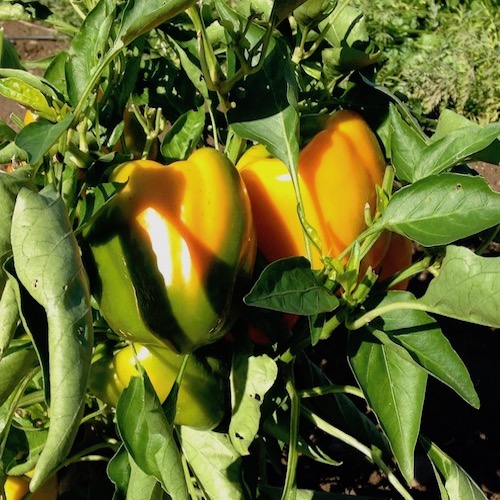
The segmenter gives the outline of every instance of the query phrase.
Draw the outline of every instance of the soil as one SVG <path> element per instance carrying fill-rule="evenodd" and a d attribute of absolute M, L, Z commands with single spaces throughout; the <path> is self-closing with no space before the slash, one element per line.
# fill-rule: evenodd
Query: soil
<path fill-rule="evenodd" d="M 470 324 L 443 318 L 439 320 L 444 332 L 468 368 L 482 403 L 480 410 L 472 409 L 449 389 L 433 379 L 429 381 L 422 422 L 422 432 L 458 462 L 473 478 L 491 500 L 500 500 L 500 401 L 498 383 L 500 379 L 500 365 L 497 360 L 500 349 L 500 332 Z M 361 461 L 353 466 L 350 460 L 340 467 L 327 467 L 301 459 L 298 478 L 300 487 L 351 495 L 366 495 L 372 498 L 398 498 L 386 480 L 376 469 Z M 36 60 L 54 54 L 66 45 L 65 41 L 57 38 L 51 30 L 25 23 L 3 22 L 4 36 L 13 42 L 22 60 Z M 417 483 L 412 490 L 412 495 L 418 499 L 433 499 L 439 497 L 432 470 L 425 459 L 423 450 L 417 450 Z M 103 492 L 103 484 L 106 480 L 103 467 L 98 465 L 96 485 L 91 482 L 96 476 L 96 469 L 85 472 L 89 464 L 85 464 L 83 469 L 79 466 L 79 475 L 84 471 L 86 490 Z M 331 360 L 324 368 L 333 374 L 337 383 L 350 383 L 350 373 L 344 359 Z M 24 114 L 24 108 L 0 96 L 0 118 L 13 126 L 12 112 L 21 118 Z M 500 191 L 500 170 L 497 166 L 479 163 L 473 167 L 489 181 L 494 190 Z M 339 343 L 343 342 L 342 334 L 329 341 L 328 352 L 345 352 Z M 422 292 L 424 283 L 414 279 L 409 288 L 417 295 Z M 70 466 L 64 479 L 70 482 L 75 472 Z"/>

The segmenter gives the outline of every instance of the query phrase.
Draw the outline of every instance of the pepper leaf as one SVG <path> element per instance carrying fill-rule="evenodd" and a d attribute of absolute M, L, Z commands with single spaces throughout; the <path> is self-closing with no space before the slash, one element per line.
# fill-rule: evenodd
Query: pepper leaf
<path fill-rule="evenodd" d="M 434 141 L 423 149 L 414 166 L 414 170 L 413 181 L 435 174 L 441 173 L 466 160 L 476 153 L 485 149 L 500 136 L 500 123 L 491 123 L 483 126 L 475 125 L 467 127 L 461 127 Z"/>
<path fill-rule="evenodd" d="M 15 280 L 11 278 L 6 281 L 4 289 L 1 293 L 0 304 L 0 361 L 1 361 L 4 353 L 14 335 L 19 318 L 19 311 L 14 282 Z"/>
<path fill-rule="evenodd" d="M 432 375 L 456 391 L 461 397 L 475 408 L 479 408 L 479 399 L 467 369 L 463 362 L 442 332 L 436 320 L 423 311 L 401 309 L 383 314 L 380 319 L 373 321 L 369 327 L 372 332 L 386 347 L 391 348 L 394 344 L 405 348 L 413 360 L 428 371 Z M 376 306 L 380 307 L 403 300 L 411 300 L 415 298 L 410 292 L 391 291 L 380 300 L 376 297 Z M 375 305 L 369 300 L 364 304 L 368 309 Z"/>
<path fill-rule="evenodd" d="M 51 147 L 56 143 L 59 138 L 69 127 L 73 117 L 70 113 L 62 120 L 55 124 L 43 120 L 29 124 L 20 131 L 16 138 L 16 145 L 27 152 L 29 163 L 34 164 L 38 163 L 46 153 L 48 153 Z"/>
<path fill-rule="evenodd" d="M 27 373 L 38 364 L 35 352 L 29 345 L 26 347 L 17 349 L 7 353 L 0 361 L 0 407 L 4 404 L 7 399 Z"/>
<path fill-rule="evenodd" d="M 374 226 L 381 224 L 385 228 L 403 235 L 425 246 L 445 245 L 473 235 L 498 224 L 500 220 L 500 193 L 494 192 L 483 178 L 451 173 L 430 176 L 404 187 L 395 193 L 381 217 Z"/>
<path fill-rule="evenodd" d="M 258 356 L 250 356 L 245 349 L 241 349 L 235 354 L 231 377 L 233 401 L 233 413 L 229 427 L 229 435 L 234 447 L 240 455 L 249 455 L 249 445 L 253 442 L 259 427 L 260 417 L 260 410 L 265 395 L 273 385 L 278 372 L 276 363 L 266 355 Z"/>
<path fill-rule="evenodd" d="M 71 102 L 75 107 L 83 95 L 87 85 L 93 76 L 94 71 L 107 49 L 110 29 L 114 19 L 115 8 L 112 0 L 100 0 L 85 19 L 78 32 L 73 39 L 68 51 L 68 58 L 65 67 L 66 71 L 67 87 Z"/>
<path fill-rule="evenodd" d="M 243 300 L 249 305 L 270 309 L 282 312 L 307 316 L 332 311 L 339 305 L 338 298 L 321 284 L 312 270 L 310 262 L 302 256 L 275 261 L 266 267 L 251 290 Z"/>
<path fill-rule="evenodd" d="M 42 92 L 20 79 L 11 77 L 12 78 L 0 78 L 0 94 L 8 99 L 13 100 L 24 106 L 34 110 L 38 114 L 42 117 L 52 121 L 57 121 L 57 112 L 49 104 L 46 98 Z"/>
<path fill-rule="evenodd" d="M 67 456 L 77 432 L 84 409 L 84 400 L 93 344 L 92 316 L 90 306 L 90 294 L 80 253 L 63 200 L 51 184 L 38 193 L 23 187 L 17 197 L 12 219 L 11 237 L 14 263 L 18 278 L 31 296 L 45 309 L 48 324 L 50 387 L 50 426 L 46 444 L 37 463 L 30 487 L 34 490 L 50 476 Z"/>
<path fill-rule="evenodd" d="M 144 2 L 140 0 L 128 0 L 123 11 L 118 39 L 122 41 L 125 46 L 143 34 L 148 32 L 163 23 L 167 20 L 182 12 L 194 4 L 197 0 L 170 0 L 167 2 L 164 0 L 148 0 L 148 2 Z"/>
<path fill-rule="evenodd" d="M 427 381 L 427 373 L 410 359 L 406 350 L 399 346 L 388 346 L 379 341 L 367 328 L 349 334 L 348 347 L 349 362 L 369 405 L 375 413 L 383 430 L 387 436 L 402 473 L 408 483 L 411 483 L 414 477 L 414 452 L 419 432 Z"/>
<path fill-rule="evenodd" d="M 183 452 L 193 471 L 197 481 L 204 493 L 206 498 L 223 498 L 232 499 L 248 497 L 242 477 L 242 460 L 227 434 L 210 431 L 202 431 L 182 425 L 179 431 Z"/>
<path fill-rule="evenodd" d="M 126 498 L 129 500 L 155 500 L 163 497 L 163 491 L 160 484 L 154 477 L 147 474 L 136 464 L 123 445 L 122 445 L 110 461 L 107 468 L 108 476 L 115 485 L 115 494 L 113 498 Z"/>
<path fill-rule="evenodd" d="M 472 500 L 484 500 L 487 498 L 481 489 L 463 469 L 452 459 L 432 442 L 426 438 L 422 437 L 421 440 L 427 451 L 428 455 L 445 481 L 445 487 L 450 499 L 466 498 Z"/>
<path fill-rule="evenodd" d="M 411 181 L 414 176 L 414 169 L 420 155 L 427 144 L 419 131 L 407 123 L 401 116 L 395 105 L 391 105 L 389 115 L 390 139 L 390 154 L 392 165 L 394 166 L 396 175 L 401 181 Z"/>
<path fill-rule="evenodd" d="M 188 499 L 187 489 L 180 454 L 174 439 L 173 430 L 162 410 L 161 405 L 145 372 L 142 377 L 132 377 L 128 386 L 121 395 L 116 408 L 116 414 L 118 429 L 126 449 L 134 461 L 147 475 L 152 476 L 157 479 L 173 499 Z"/>
<path fill-rule="evenodd" d="M 455 246 L 448 246 L 438 276 L 431 281 L 425 294 L 418 301 L 424 304 L 429 312 L 500 329 L 500 257 L 487 258 L 478 256 L 466 248 Z"/>
<path fill-rule="evenodd" d="M 193 151 L 199 142 L 205 126 L 205 112 L 202 106 L 195 110 L 189 110 L 178 118 L 166 134 L 162 144 L 162 155 L 167 163 L 187 159 Z"/>
<path fill-rule="evenodd" d="M 247 77 L 238 85 L 239 93 L 234 96 L 234 106 L 228 113 L 228 118 L 232 128 L 239 136 L 265 145 L 270 154 L 282 160 L 290 171 L 296 172 L 299 148 L 297 132 L 299 120 L 296 105 L 297 88 L 288 50 L 283 42 L 277 39 L 265 57 L 264 64 L 258 73 Z"/>

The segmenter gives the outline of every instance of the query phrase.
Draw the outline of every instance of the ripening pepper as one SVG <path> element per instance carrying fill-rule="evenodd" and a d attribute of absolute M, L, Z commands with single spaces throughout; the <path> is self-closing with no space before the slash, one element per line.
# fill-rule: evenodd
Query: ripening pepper
<path fill-rule="evenodd" d="M 164 403 L 172 388 L 182 364 L 184 356 L 177 354 L 168 348 L 151 346 L 147 347 L 138 343 L 134 343 L 119 350 L 113 355 L 98 353 L 96 359 L 92 365 L 89 386 L 93 394 L 110 406 L 115 407 L 121 394 L 133 376 L 139 376 L 136 365 L 138 361 L 147 374 L 160 402 Z M 173 424 L 184 425 L 200 429 L 212 429 L 219 424 L 225 414 L 225 392 L 222 364 L 218 359 L 201 356 L 197 353 L 190 353 L 178 391 Z"/>
<path fill-rule="evenodd" d="M 136 160 L 120 165 L 112 174 L 109 180 L 126 184 L 84 234 L 92 255 L 90 264 L 93 292 L 103 316 L 111 328 L 125 339 L 148 345 L 168 346 L 178 353 L 186 353 L 220 338 L 228 331 L 234 318 L 235 306 L 243 295 L 253 267 L 256 250 L 250 203 L 245 187 L 236 169 L 223 154 L 212 148 L 202 148 L 193 153 L 187 161 L 180 161 L 166 166 L 150 160 Z"/>
<path fill-rule="evenodd" d="M 299 184 L 306 220 L 316 231 L 322 246 L 322 253 L 327 256 L 336 257 L 366 229 L 364 206 L 369 203 L 373 216 L 376 205 L 376 185 L 382 185 L 385 167 L 385 160 L 375 136 L 363 118 L 355 112 L 343 110 L 335 113 L 329 118 L 324 128 L 300 151 L 298 167 Z M 297 203 L 290 175 L 284 163 L 268 154 L 263 146 L 259 145 L 248 150 L 237 164 L 251 199 L 259 250 L 270 263 L 280 258 L 307 255 L 303 230 L 297 214 Z M 389 240 L 388 235 L 383 234 L 363 261 L 365 269 L 368 265 L 376 267 L 385 253 Z M 321 256 L 313 248 L 312 263 L 314 269 L 322 267 Z"/>
<path fill-rule="evenodd" d="M 388 279 L 396 273 L 409 267 L 412 262 L 413 246 L 412 241 L 397 233 L 391 233 L 390 243 L 381 263 L 378 270 L 379 272 L 379 280 L 382 281 Z M 410 281 L 407 279 L 391 287 L 391 289 L 400 290 L 407 290 Z"/>
<path fill-rule="evenodd" d="M 21 500 L 28 497 L 29 487 L 31 473 L 23 476 L 7 476 L 4 487 L 5 500 Z M 36 491 L 29 496 L 30 499 L 35 500 L 56 500 L 58 496 L 58 480 L 56 475 L 53 475 Z"/>

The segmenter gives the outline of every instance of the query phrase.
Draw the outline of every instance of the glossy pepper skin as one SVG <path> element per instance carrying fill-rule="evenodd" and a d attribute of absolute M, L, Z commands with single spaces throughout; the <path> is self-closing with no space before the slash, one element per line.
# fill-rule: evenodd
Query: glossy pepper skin
<path fill-rule="evenodd" d="M 220 338 L 228 331 L 234 318 L 234 306 L 242 297 L 254 264 L 256 248 L 250 203 L 246 189 L 236 169 L 222 153 L 210 148 L 196 150 L 189 159 L 165 166 L 151 160 L 136 160 L 121 165 L 112 174 L 110 181 L 127 183 L 84 235 L 92 253 L 94 273 L 94 293 L 102 314 L 111 328 L 125 339 L 149 345 L 167 346 L 179 353 L 186 353 Z"/>
<path fill-rule="evenodd" d="M 413 246 L 411 241 L 403 236 L 396 233 L 391 233 L 390 242 L 386 253 L 379 267 L 379 282 L 388 279 L 396 273 L 409 267 L 412 262 Z M 409 280 L 404 280 L 391 287 L 391 289 L 398 290 L 406 290 L 409 284 Z"/>
<path fill-rule="evenodd" d="M 121 394 L 133 376 L 139 376 L 136 365 L 138 361 L 147 374 L 161 403 L 165 401 L 173 386 L 185 356 L 174 353 L 170 348 L 147 346 L 135 343 L 121 349 L 113 355 L 99 357 L 92 365 L 89 385 L 93 394 L 110 406 L 115 407 Z M 219 424 L 225 413 L 225 390 L 220 361 L 213 358 L 207 358 L 192 352 L 189 356 L 178 392 L 174 420 L 174 424 L 183 425 L 205 430 L 212 429 Z"/>
<path fill-rule="evenodd" d="M 366 229 L 364 213 L 365 205 L 369 204 L 373 215 L 376 204 L 376 185 L 382 185 L 385 167 L 385 160 L 375 136 L 363 118 L 355 112 L 343 110 L 335 113 L 329 118 L 324 128 L 300 151 L 298 168 L 299 184 L 306 220 L 315 229 L 322 244 L 323 255 L 336 257 Z M 237 165 L 251 198 L 259 250 L 271 262 L 280 258 L 307 255 L 302 228 L 297 214 L 297 203 L 290 176 L 286 167 L 280 160 L 270 157 L 263 146 L 255 146 L 244 154 Z M 384 234 L 377 242 L 365 259 L 364 266 L 376 266 L 385 254 L 389 238 Z M 313 249 L 313 268 L 322 268 L 321 256 Z"/>
<path fill-rule="evenodd" d="M 192 352 L 189 356 L 178 393 L 174 420 L 175 424 L 188 426 L 200 429 L 212 429 L 218 425 L 224 416 L 225 408 L 225 390 L 222 377 L 217 373 L 221 368 L 218 361 L 212 358 L 203 358 Z M 173 352 L 169 348 L 146 347 L 139 344 L 128 346 L 118 352 L 113 359 L 116 373 L 123 386 L 127 386 L 132 376 L 137 376 L 135 350 L 137 358 L 149 377 L 161 403 L 165 401 L 173 385 L 184 357 Z"/>
<path fill-rule="evenodd" d="M 4 486 L 5 496 L 5 500 L 23 500 L 29 492 L 29 486 L 30 478 L 27 474 L 26 476 L 8 476 Z M 58 496 L 58 481 L 55 475 L 50 478 L 36 491 L 29 496 L 30 499 L 35 500 L 56 500 Z"/>

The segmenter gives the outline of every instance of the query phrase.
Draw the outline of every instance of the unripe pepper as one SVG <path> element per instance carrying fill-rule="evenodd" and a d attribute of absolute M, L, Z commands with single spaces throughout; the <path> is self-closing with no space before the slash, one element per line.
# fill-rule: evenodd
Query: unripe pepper
<path fill-rule="evenodd" d="M 376 185 L 382 185 L 385 167 L 385 160 L 375 136 L 363 118 L 355 112 L 342 110 L 333 114 L 326 123 L 325 129 L 318 133 L 302 150 L 299 155 L 298 176 L 304 211 L 308 223 L 315 229 L 322 244 L 322 253 L 327 256 L 338 257 L 366 228 L 364 212 L 366 203 L 370 205 L 372 216 L 376 206 Z M 285 165 L 279 160 L 266 155 L 264 146 L 256 146 L 243 155 L 237 166 L 246 185 L 251 199 L 259 249 L 269 262 L 286 257 L 306 255 L 306 249 L 302 226 L 296 213 L 297 203 L 290 176 Z M 387 235 L 382 235 L 365 259 L 364 266 L 376 267 L 385 253 L 389 240 Z M 314 268 L 322 267 L 321 256 L 313 250 L 312 263 Z"/>
<path fill-rule="evenodd" d="M 92 365 L 89 386 L 93 394 L 110 406 L 115 407 L 121 394 L 133 376 L 139 376 L 136 365 L 138 361 L 147 374 L 161 403 L 165 401 L 173 386 L 184 359 L 183 355 L 177 354 L 168 348 L 148 346 L 135 343 L 121 349 L 112 356 L 102 356 Z M 220 361 L 214 358 L 203 357 L 197 353 L 191 353 L 187 362 L 178 392 L 173 423 L 177 425 L 185 425 L 200 429 L 212 429 L 219 424 L 225 414 L 225 390 Z"/>
<path fill-rule="evenodd" d="M 99 216 L 84 236 L 90 247 L 95 271 L 94 293 L 102 314 L 112 329 L 123 338 L 149 345 L 167 346 L 179 353 L 188 353 L 223 336 L 232 324 L 235 303 L 242 297 L 254 263 L 256 248 L 249 197 L 236 169 L 222 153 L 210 148 L 203 148 L 193 153 L 189 159 L 165 166 L 149 160 L 138 160 L 125 163 L 114 171 L 109 180 L 127 184 Z"/>

